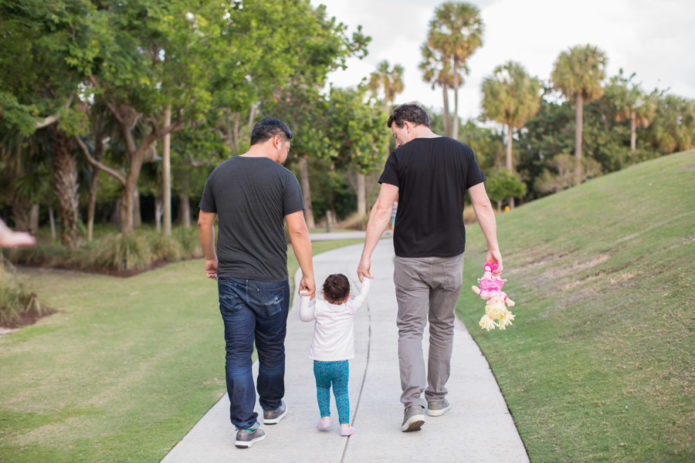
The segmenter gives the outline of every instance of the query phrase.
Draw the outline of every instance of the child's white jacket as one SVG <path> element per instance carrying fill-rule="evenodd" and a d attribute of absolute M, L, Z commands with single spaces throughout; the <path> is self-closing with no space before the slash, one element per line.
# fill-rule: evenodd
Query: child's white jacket
<path fill-rule="evenodd" d="M 309 358 L 320 361 L 340 361 L 354 358 L 354 315 L 366 299 L 370 285 L 370 279 L 364 278 L 359 295 L 343 304 L 332 304 L 318 296 L 311 300 L 309 296 L 301 296 L 299 314 L 301 320 L 306 322 L 315 320 L 314 333 Z"/>

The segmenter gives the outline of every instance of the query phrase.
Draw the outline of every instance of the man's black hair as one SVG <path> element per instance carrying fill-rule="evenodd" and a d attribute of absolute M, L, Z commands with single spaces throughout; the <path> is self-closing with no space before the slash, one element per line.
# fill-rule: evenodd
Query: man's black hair
<path fill-rule="evenodd" d="M 329 303 L 338 304 L 342 303 L 349 294 L 350 286 L 348 279 L 344 274 L 331 274 L 326 279 L 323 285 L 323 289 L 324 297 Z"/>
<path fill-rule="evenodd" d="M 395 123 L 397 127 L 402 128 L 405 120 L 417 125 L 423 125 L 429 127 L 429 118 L 427 113 L 420 105 L 413 103 L 404 104 L 397 107 L 393 110 L 387 121 L 387 125 L 390 129 L 393 123 Z"/>
<path fill-rule="evenodd" d="M 292 137 L 292 133 L 288 126 L 282 121 L 274 118 L 266 117 L 257 122 L 254 127 L 251 134 L 251 140 L 250 145 L 265 142 L 276 135 L 283 134 L 289 141 Z"/>

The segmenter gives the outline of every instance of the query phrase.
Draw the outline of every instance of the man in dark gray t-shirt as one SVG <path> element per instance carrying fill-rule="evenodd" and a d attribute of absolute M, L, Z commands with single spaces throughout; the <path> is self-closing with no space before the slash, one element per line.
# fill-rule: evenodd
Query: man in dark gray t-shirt
<path fill-rule="evenodd" d="M 292 133 L 282 121 L 266 117 L 255 125 L 251 137 L 251 146 L 247 152 L 224 161 L 209 176 L 199 206 L 199 236 L 205 256 L 205 270 L 208 277 L 218 280 L 219 304 L 225 328 L 227 389 L 230 400 L 230 418 L 237 430 L 235 446 L 246 449 L 266 436 L 259 427 L 254 410 L 256 399 L 251 360 L 255 341 L 259 363 L 257 385 L 264 424 L 276 424 L 287 414 L 287 408 L 283 399 L 285 361 L 284 344 L 290 296 L 287 267 L 287 243 L 283 226 L 286 221 L 291 242 L 302 272 L 299 290 L 315 294 L 310 238 L 303 214 L 304 204 L 297 178 L 282 166 L 288 155 Z M 214 244 L 214 220 L 219 220 L 219 235 L 216 250 Z"/>

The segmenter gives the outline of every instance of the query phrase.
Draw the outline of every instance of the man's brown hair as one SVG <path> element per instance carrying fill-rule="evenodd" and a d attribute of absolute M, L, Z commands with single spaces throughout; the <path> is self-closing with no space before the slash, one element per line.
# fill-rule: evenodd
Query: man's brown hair
<path fill-rule="evenodd" d="M 390 129 L 393 123 L 395 123 L 397 127 L 402 128 L 404 121 L 407 121 L 417 125 L 423 125 L 429 127 L 429 118 L 427 112 L 420 106 L 414 103 L 399 105 L 393 110 L 387 121 L 387 125 Z"/>

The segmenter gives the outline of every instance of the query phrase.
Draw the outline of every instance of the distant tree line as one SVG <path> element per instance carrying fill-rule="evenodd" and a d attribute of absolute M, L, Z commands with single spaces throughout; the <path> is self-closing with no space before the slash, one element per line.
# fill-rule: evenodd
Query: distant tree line
<path fill-rule="evenodd" d="M 228 157 L 246 151 L 251 128 L 260 116 L 272 115 L 285 120 L 295 133 L 287 166 L 298 174 L 305 198 L 307 222 L 312 228 L 329 210 L 334 218 L 365 214 L 378 174 L 393 144 L 384 122 L 403 87 L 403 67 L 384 62 L 352 88 L 335 88 L 326 84 L 329 72 L 345 67 L 346 58 L 366 56 L 370 39 L 360 28 L 353 32 L 307 0 L 234 0 L 229 2 L 140 0 L 133 2 L 106 0 L 59 0 L 47 2 L 0 0 L 0 215 L 15 228 L 32 231 L 47 223 L 69 248 L 92 239 L 95 220 L 114 220 L 125 237 L 141 223 L 143 207 L 164 234 L 170 233 L 175 211 L 181 224 L 189 226 L 209 171 Z M 527 74 L 520 62 L 501 63 L 483 83 L 483 111 L 480 120 L 459 121 L 459 90 L 464 83 L 470 56 L 484 44 L 484 27 L 477 7 L 466 3 L 447 2 L 436 9 L 421 50 L 423 79 L 442 90 L 443 111 L 431 111 L 435 130 L 472 145 L 487 176 L 490 195 L 500 205 L 533 199 L 645 159 L 691 148 L 695 142 L 695 102 L 662 91 L 642 89 L 634 75 L 605 76 L 606 54 L 589 44 L 561 52 L 548 82 Z M 503 129 L 490 128 L 489 120 L 500 124 Z"/>

